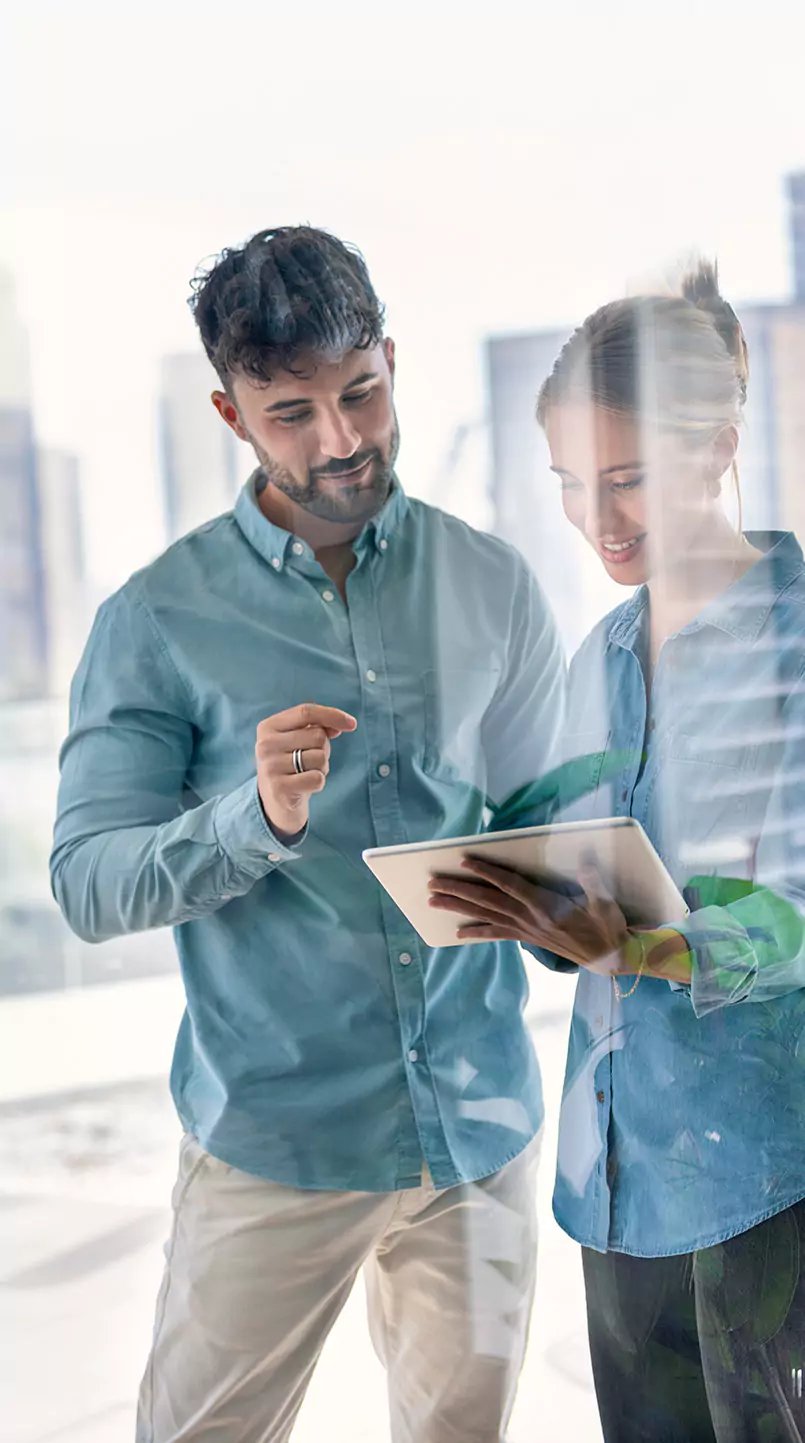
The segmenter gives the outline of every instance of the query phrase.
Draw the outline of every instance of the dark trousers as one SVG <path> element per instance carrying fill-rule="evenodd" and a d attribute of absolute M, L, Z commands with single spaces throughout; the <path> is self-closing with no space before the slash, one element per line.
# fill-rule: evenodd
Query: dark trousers
<path fill-rule="evenodd" d="M 582 1249 L 593 1372 L 605 1443 L 792 1443 L 805 1443 L 805 1200 L 725 1243 L 690 1254 L 654 1260 Z"/>

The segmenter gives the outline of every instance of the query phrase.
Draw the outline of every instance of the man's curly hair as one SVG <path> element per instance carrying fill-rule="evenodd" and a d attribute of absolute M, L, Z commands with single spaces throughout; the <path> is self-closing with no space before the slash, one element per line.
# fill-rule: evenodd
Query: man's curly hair
<path fill-rule="evenodd" d="M 325 231 L 306 226 L 292 226 L 260 231 L 241 247 L 224 250 L 211 267 L 195 276 L 189 302 L 208 356 L 226 388 L 238 373 L 265 383 L 279 370 L 293 371 L 301 352 L 338 359 L 353 348 L 368 349 L 382 338 L 384 312 L 370 281 L 362 254 Z"/>

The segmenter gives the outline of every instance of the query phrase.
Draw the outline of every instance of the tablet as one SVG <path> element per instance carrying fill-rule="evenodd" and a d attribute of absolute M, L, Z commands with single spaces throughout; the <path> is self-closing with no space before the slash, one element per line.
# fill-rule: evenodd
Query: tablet
<path fill-rule="evenodd" d="M 459 939 L 456 934 L 463 921 L 459 914 L 440 911 L 429 907 L 428 881 L 435 873 L 468 877 L 461 865 L 462 858 L 471 856 L 513 868 L 532 880 L 560 888 L 574 885 L 585 860 L 594 859 L 604 882 L 630 924 L 647 926 L 672 925 L 689 915 L 689 908 L 640 824 L 634 818 L 622 817 L 558 824 L 365 850 L 362 858 L 426 944 L 432 947 L 462 945 L 483 939 Z"/>

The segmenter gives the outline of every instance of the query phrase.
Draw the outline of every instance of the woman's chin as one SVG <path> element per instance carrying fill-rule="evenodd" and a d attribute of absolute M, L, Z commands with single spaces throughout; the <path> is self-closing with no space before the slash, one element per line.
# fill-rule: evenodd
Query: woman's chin
<path fill-rule="evenodd" d="M 644 566 L 636 562 L 632 566 L 626 566 L 612 567 L 604 563 L 608 575 L 617 583 L 626 586 L 633 587 L 645 584 L 648 579 L 648 574 Z"/>

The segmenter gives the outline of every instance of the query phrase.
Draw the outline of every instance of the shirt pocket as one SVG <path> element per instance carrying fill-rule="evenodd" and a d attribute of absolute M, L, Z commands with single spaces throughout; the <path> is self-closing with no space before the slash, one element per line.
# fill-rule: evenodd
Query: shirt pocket
<path fill-rule="evenodd" d="M 755 767 L 757 748 L 747 744 L 739 737 L 728 732 L 721 735 L 676 731 L 670 736 L 665 752 L 668 764 L 668 782 L 701 808 L 711 803 L 718 807 L 737 812 L 745 810 L 746 794 L 746 774 Z"/>
<path fill-rule="evenodd" d="M 500 667 L 478 665 L 474 666 L 450 666 L 428 670 L 424 676 L 424 737 L 423 768 L 426 773 L 441 780 L 469 783 L 483 790 L 486 785 L 486 765 L 481 738 L 481 725 L 486 711 L 495 695 L 501 674 Z"/>
<path fill-rule="evenodd" d="M 686 881 L 689 874 L 714 869 L 738 876 L 745 875 L 751 856 L 753 843 L 747 832 L 749 782 L 757 761 L 757 749 L 726 729 L 723 735 L 676 731 L 669 737 L 664 756 L 660 758 L 652 799 L 653 823 L 666 840 L 669 854 L 678 860 L 678 877 Z"/>
<path fill-rule="evenodd" d="M 673 759 L 717 768 L 744 769 L 750 765 L 756 748 L 747 744 L 740 738 L 728 733 L 722 736 L 698 734 L 679 730 L 671 734 L 668 745 L 668 755 Z"/>

